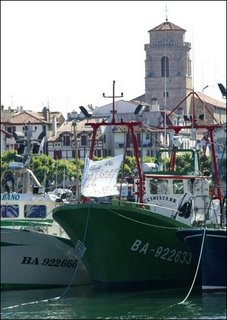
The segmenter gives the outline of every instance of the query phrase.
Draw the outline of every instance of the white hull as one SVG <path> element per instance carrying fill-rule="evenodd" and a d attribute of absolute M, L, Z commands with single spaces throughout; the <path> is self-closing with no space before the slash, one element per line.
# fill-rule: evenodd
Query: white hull
<path fill-rule="evenodd" d="M 48 287 L 53 287 L 73 285 L 81 285 L 90 284 L 90 278 L 82 262 L 77 259 L 75 247 L 73 247 L 71 241 L 67 239 L 39 232 L 26 230 L 21 230 L 6 228 L 1 228 L 1 289 L 26 289 Z"/>

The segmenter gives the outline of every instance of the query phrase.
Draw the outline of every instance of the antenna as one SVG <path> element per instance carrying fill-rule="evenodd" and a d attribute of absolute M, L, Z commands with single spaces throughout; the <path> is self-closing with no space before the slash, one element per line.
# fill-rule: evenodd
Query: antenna
<path fill-rule="evenodd" d="M 166 87 L 167 68 L 167 64 L 166 47 L 166 29 L 165 27 L 165 31 L 164 48 L 164 80 L 164 144 L 165 148 L 167 144 L 167 139 L 166 122 L 166 98 L 167 94 L 166 89 L 167 85 Z M 165 7 L 166 18 L 166 22 L 168 22 L 167 11 L 167 1 Z"/>
<path fill-rule="evenodd" d="M 168 21 L 168 17 L 167 13 L 168 11 L 167 6 L 167 2 L 166 0 L 165 11 L 166 18 L 165 19 L 167 23 Z"/>
<path fill-rule="evenodd" d="M 113 106 L 112 115 L 113 113 L 112 118 L 112 122 L 115 123 L 115 98 L 122 97 L 123 97 L 123 95 L 122 91 L 120 96 L 115 96 L 115 80 L 113 80 L 113 95 L 111 96 L 106 96 L 104 92 L 103 95 L 103 97 L 106 98 L 113 98 L 113 104 L 112 104 Z"/>
<path fill-rule="evenodd" d="M 194 71 L 194 30 L 192 25 L 192 87 L 194 92 L 194 76 L 195 78 Z M 203 72 L 202 75 L 203 77 Z"/>

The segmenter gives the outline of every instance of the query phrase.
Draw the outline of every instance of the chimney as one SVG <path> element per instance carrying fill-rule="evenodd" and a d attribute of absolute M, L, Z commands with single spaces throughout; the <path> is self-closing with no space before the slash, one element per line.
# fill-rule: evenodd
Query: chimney
<path fill-rule="evenodd" d="M 44 116 L 45 121 L 50 122 L 50 112 L 48 108 L 46 107 L 44 107 L 42 111 L 42 112 Z"/>
<path fill-rule="evenodd" d="M 52 120 L 52 136 L 58 135 L 57 134 L 57 120 L 55 115 L 53 115 Z"/>
<path fill-rule="evenodd" d="M 158 98 L 152 98 L 151 100 L 151 104 L 150 111 L 160 111 L 159 105 L 157 99 Z"/>

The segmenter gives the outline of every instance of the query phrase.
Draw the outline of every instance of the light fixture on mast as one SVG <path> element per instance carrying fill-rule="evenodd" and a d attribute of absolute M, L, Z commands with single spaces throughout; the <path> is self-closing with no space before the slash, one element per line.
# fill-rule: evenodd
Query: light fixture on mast
<path fill-rule="evenodd" d="M 219 83 L 218 82 L 218 86 L 222 94 L 222 96 L 225 100 L 226 98 L 226 96 L 227 90 L 224 86 L 223 84 Z"/>

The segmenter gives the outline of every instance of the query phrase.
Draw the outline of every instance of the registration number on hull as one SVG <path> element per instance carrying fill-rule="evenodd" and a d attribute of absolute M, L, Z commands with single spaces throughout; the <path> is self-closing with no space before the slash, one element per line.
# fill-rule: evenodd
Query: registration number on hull
<path fill-rule="evenodd" d="M 24 256 L 22 262 L 21 260 L 21 264 L 38 265 L 52 267 L 74 268 L 77 266 L 78 262 L 78 261 L 76 258 L 75 260 L 71 259 L 50 258 L 44 258 L 34 257 Z"/>
<path fill-rule="evenodd" d="M 137 239 L 136 239 L 129 250 L 137 252 L 144 255 L 148 254 L 151 254 L 156 258 L 170 262 L 178 263 L 183 264 L 190 264 L 192 260 L 192 253 L 187 251 L 178 250 L 174 248 L 172 248 L 160 246 L 156 248 L 153 248 L 149 242 L 142 242 L 141 240 Z"/>

